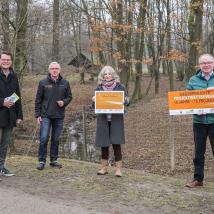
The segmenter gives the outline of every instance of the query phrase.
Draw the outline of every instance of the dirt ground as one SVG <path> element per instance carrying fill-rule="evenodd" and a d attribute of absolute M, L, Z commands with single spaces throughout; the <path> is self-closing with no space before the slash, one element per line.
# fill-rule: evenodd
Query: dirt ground
<path fill-rule="evenodd" d="M 23 191 L 17 189 L 4 187 L 0 186 L 0 190 L 1 194 L 0 193 L 1 206 L 0 204 L 1 213 L 4 214 L 18 213 L 27 214 L 32 213 L 41 214 L 46 213 L 46 214 L 57 213 L 63 214 L 72 213 L 70 214 L 80 213 L 84 214 L 91 213 L 90 210 L 87 210 L 83 208 L 79 205 L 78 204 L 71 201 L 68 203 L 62 202 L 64 201 L 51 200 L 48 198 L 42 198 L 36 195 L 29 194 Z"/>
<path fill-rule="evenodd" d="M 190 178 L 190 174 L 186 175 L 186 179 L 169 176 L 163 176 L 147 173 L 141 170 L 136 170 L 124 169 L 122 178 L 118 178 L 114 176 L 114 167 L 109 168 L 109 174 L 105 176 L 97 176 L 96 173 L 100 166 L 94 163 L 82 162 L 65 159 L 60 159 L 63 165 L 63 169 L 55 169 L 51 168 L 47 165 L 44 171 L 37 171 L 35 158 L 20 156 L 10 156 L 7 162 L 7 166 L 16 173 L 16 176 L 8 178 L 2 177 L 2 181 L 0 182 L 1 200 L 0 206 L 1 214 L 13 214 L 30 213 L 34 214 L 47 213 L 78 213 L 82 214 L 87 213 L 91 214 L 94 213 L 124 214 L 151 213 L 203 213 L 210 214 L 214 212 L 214 174 L 209 174 L 210 180 L 206 182 L 204 188 L 191 189 L 184 187 L 186 182 Z"/>

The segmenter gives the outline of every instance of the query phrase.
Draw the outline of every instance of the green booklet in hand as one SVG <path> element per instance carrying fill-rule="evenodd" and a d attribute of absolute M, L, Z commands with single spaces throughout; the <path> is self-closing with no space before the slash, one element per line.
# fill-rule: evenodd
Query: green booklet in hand
<path fill-rule="evenodd" d="M 19 96 L 14 92 L 10 97 L 8 97 L 9 100 L 14 103 L 19 100 Z"/>

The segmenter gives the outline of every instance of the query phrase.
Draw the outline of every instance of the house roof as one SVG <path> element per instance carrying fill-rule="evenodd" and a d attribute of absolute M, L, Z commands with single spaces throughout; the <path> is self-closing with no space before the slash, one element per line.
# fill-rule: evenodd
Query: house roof
<path fill-rule="evenodd" d="M 80 53 L 80 54 L 73 58 L 68 64 L 68 65 L 72 65 L 72 66 L 80 68 L 78 67 L 84 67 L 86 69 L 90 68 L 93 64 L 84 54 Z"/>

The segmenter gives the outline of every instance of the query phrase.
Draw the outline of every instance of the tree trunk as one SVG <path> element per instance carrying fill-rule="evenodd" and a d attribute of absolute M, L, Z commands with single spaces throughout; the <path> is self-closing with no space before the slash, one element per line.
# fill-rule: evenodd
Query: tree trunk
<path fill-rule="evenodd" d="M 129 66 L 127 65 L 126 56 L 126 51 L 125 44 L 126 37 L 125 36 L 126 33 L 123 32 L 123 29 L 121 29 L 118 27 L 117 27 L 115 31 L 116 36 L 117 40 L 117 50 L 118 52 L 121 56 L 119 60 L 118 61 L 118 67 L 120 71 L 120 77 L 121 83 L 125 85 L 127 88 L 128 84 L 129 74 L 128 75 L 129 70 Z M 124 21 L 123 12 L 124 14 L 123 7 L 123 2 L 122 0 L 118 0 L 113 7 L 113 14 L 115 14 L 116 15 L 112 17 L 118 26 L 123 26 L 124 25 Z M 126 60 L 122 62 L 121 60 Z"/>
<path fill-rule="evenodd" d="M 16 29 L 15 34 L 16 34 L 15 38 L 14 57 L 14 66 L 13 66 L 20 80 L 21 83 L 27 63 L 27 51 L 26 38 L 27 26 L 28 6 L 28 0 L 20 0 L 18 1 L 17 2 L 16 21 Z"/>
<path fill-rule="evenodd" d="M 170 6 L 170 2 L 171 1 L 167 0 L 166 4 L 167 16 L 167 22 L 166 27 L 167 33 L 166 31 L 167 35 L 167 54 L 168 56 L 171 49 L 171 26 L 170 15 L 171 11 Z M 170 91 L 173 91 L 174 89 L 174 82 L 173 65 L 171 59 L 168 59 L 167 62 L 167 71 L 169 72 L 167 72 L 169 76 L 169 83 Z"/>
<path fill-rule="evenodd" d="M 136 76 L 134 90 L 132 97 L 132 102 L 134 102 L 142 98 L 142 91 L 141 87 L 142 77 L 142 65 L 141 63 L 137 63 L 135 67 L 136 72 Z M 144 30 L 142 30 L 142 32 L 137 35 L 135 45 L 135 59 L 140 62 L 141 62 L 143 58 L 144 48 Z M 144 29 L 145 25 L 146 8 L 147 4 L 147 0 L 144 0 L 142 4 L 140 5 L 140 9 L 138 21 L 137 26 L 140 29 Z"/>
<path fill-rule="evenodd" d="M 3 39 L 3 49 L 7 51 L 10 51 L 10 42 L 9 25 L 9 1 L 7 0 L 3 0 L 1 1 L 2 15 L 2 23 Z"/>
<path fill-rule="evenodd" d="M 58 63 L 59 59 L 59 0 L 54 0 L 53 5 L 53 32 L 52 49 L 52 59 L 53 61 L 57 61 Z"/>
<path fill-rule="evenodd" d="M 197 63 L 198 55 L 199 55 L 201 50 L 202 30 L 203 10 L 203 6 L 204 0 L 191 0 L 190 7 L 190 13 L 188 23 L 189 35 L 190 45 L 189 58 L 189 62 L 186 71 L 186 75 L 187 81 L 195 72 Z"/>

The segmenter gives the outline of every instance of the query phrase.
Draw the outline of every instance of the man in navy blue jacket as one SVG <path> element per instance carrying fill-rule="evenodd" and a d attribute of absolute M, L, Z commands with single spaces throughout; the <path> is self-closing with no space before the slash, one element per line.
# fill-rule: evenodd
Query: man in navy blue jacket
<path fill-rule="evenodd" d="M 70 87 L 69 82 L 60 75 L 61 69 L 60 65 L 56 62 L 52 62 L 48 67 L 49 73 L 46 78 L 40 81 L 39 84 L 36 96 L 35 105 L 35 113 L 37 121 L 40 126 L 40 142 L 38 156 L 39 163 L 37 167 L 38 170 L 43 170 L 45 166 L 46 162 L 47 152 L 47 148 L 49 137 L 50 129 L 52 129 L 51 137 L 50 156 L 50 166 L 60 168 L 63 166 L 57 161 L 58 155 L 59 138 L 63 127 L 63 122 L 65 114 L 65 107 L 69 104 L 72 99 L 72 95 Z"/>
<path fill-rule="evenodd" d="M 15 74 L 12 68 L 11 69 L 12 61 L 12 54 L 8 52 L 3 51 L 0 55 L 0 175 L 6 176 L 10 176 L 15 175 L 9 171 L 5 166 L 5 161 L 10 140 L 13 128 L 23 120 L 22 108 L 20 94 L 18 79 Z M 15 96 L 19 97 L 18 100 L 13 100 L 11 96 L 12 94 L 13 96 L 15 92 Z"/>

